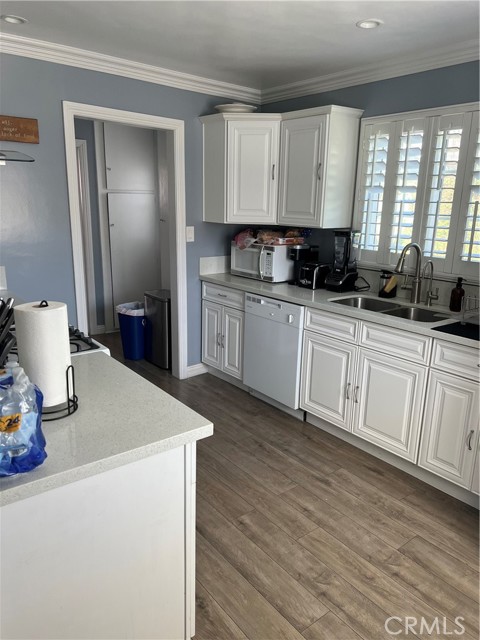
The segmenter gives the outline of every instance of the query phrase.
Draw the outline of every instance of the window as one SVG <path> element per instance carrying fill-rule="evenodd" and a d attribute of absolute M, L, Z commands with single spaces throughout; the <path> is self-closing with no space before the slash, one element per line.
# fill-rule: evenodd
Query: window
<path fill-rule="evenodd" d="M 477 279 L 480 260 L 480 140 L 478 130 L 478 104 L 471 104 L 379 118 L 366 119 L 362 122 L 354 227 L 360 231 L 358 244 L 360 263 L 367 264 L 395 265 L 399 254 L 408 243 L 417 242 L 422 248 L 423 254 L 434 262 L 436 272 L 476 275 Z"/>

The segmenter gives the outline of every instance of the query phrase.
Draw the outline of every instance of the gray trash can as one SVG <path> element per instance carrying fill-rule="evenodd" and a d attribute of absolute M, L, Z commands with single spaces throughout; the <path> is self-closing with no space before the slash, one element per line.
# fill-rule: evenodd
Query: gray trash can
<path fill-rule="evenodd" d="M 144 292 L 145 310 L 145 359 L 159 367 L 165 369 L 171 369 L 171 317 L 170 313 L 171 301 L 169 290 L 162 289 Z"/>

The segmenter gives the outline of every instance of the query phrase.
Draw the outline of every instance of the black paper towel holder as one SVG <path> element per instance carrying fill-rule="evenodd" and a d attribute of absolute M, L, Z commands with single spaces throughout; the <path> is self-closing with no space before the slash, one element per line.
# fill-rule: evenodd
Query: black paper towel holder
<path fill-rule="evenodd" d="M 66 370 L 67 401 L 55 407 L 42 410 L 42 421 L 52 421 L 64 418 L 69 416 L 76 412 L 78 408 L 78 397 L 75 392 L 75 382 L 74 369 L 73 365 L 69 365 Z"/>

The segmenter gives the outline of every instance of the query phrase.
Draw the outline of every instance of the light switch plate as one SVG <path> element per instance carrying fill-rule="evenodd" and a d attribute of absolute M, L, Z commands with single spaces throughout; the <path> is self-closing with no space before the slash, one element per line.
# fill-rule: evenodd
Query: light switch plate
<path fill-rule="evenodd" d="M 186 229 L 186 242 L 194 242 L 194 226 L 187 226 Z"/>

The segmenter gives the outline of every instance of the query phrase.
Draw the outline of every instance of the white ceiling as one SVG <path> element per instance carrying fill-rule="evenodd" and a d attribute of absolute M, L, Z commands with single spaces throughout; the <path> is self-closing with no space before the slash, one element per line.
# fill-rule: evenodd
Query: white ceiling
<path fill-rule="evenodd" d="M 401 0 L 364 1 L 334 0 L 291 1 L 273 0 L 260 2 L 247 0 L 193 1 L 51 1 L 34 0 L 30 1 L 1 1 L 0 13 L 19 15 L 29 19 L 26 25 L 1 24 L 2 34 L 55 43 L 226 83 L 257 90 L 260 95 L 288 85 L 317 78 L 334 77 L 350 72 L 397 65 L 428 58 L 431 66 L 443 66 L 441 51 L 467 51 L 478 50 L 479 28 L 479 3 L 475 0 Z M 364 18 L 380 18 L 385 25 L 373 30 L 357 29 L 355 23 Z"/>

